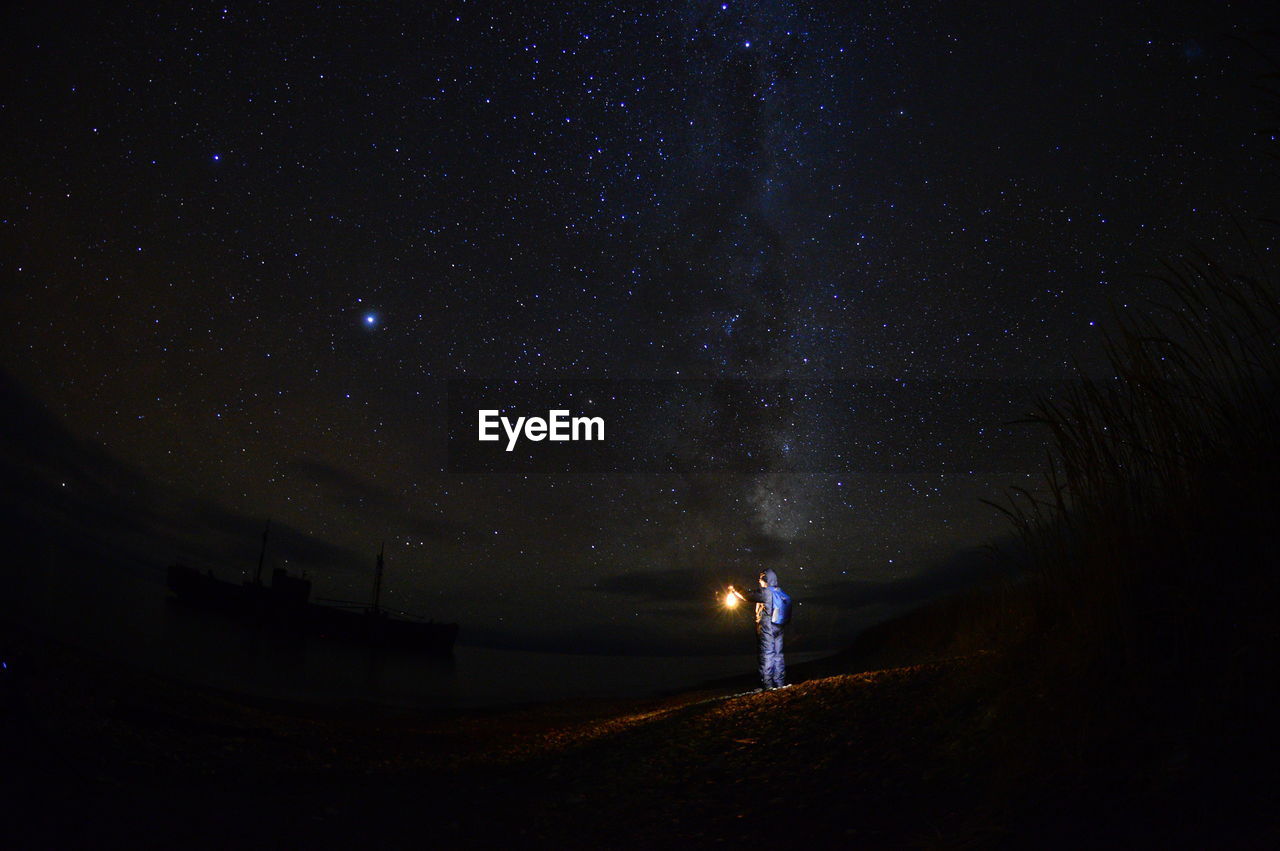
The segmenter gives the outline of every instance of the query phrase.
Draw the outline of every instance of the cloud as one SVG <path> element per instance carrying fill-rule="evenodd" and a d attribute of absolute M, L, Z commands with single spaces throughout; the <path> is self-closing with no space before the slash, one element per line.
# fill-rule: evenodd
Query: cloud
<path fill-rule="evenodd" d="M 58 542 L 58 546 L 124 562 L 163 563 L 181 557 L 212 567 L 255 565 L 265 518 L 245 515 L 201 496 L 194 497 L 144 477 L 138 470 L 67 431 L 36 399 L 0 370 L 0 403 L 8 413 L 10 425 L 0 436 L 0 471 L 3 475 L 0 502 L 10 539 L 42 538 Z M 286 524 L 277 523 L 272 526 L 272 552 L 314 568 L 350 570 L 368 562 L 370 558 Z"/>
<path fill-rule="evenodd" d="M 910 576 L 889 582 L 856 580 L 821 583 L 805 594 L 804 602 L 810 605 L 827 606 L 851 610 L 879 607 L 896 610 L 924 603 L 935 598 L 959 591 L 996 577 L 1008 575 L 1011 569 L 1002 561 L 995 560 L 984 549 L 965 549 L 939 561 Z M 1004 547 L 1012 546 L 1011 539 L 1001 542 Z"/>
<path fill-rule="evenodd" d="M 454 542 L 471 534 L 472 530 L 465 525 L 441 518 L 434 518 L 412 510 L 410 498 L 396 493 L 347 470 L 313 458 L 299 458 L 288 462 L 288 469 L 293 473 L 319 486 L 330 501 L 348 510 L 372 511 L 378 514 L 386 526 L 401 529 L 417 538 L 439 542 Z"/>

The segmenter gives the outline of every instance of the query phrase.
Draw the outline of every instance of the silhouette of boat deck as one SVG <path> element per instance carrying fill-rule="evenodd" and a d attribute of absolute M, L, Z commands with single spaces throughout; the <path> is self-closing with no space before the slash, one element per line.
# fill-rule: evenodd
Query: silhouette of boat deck
<path fill-rule="evenodd" d="M 341 605 L 329 605 L 310 601 L 311 580 L 291 575 L 283 568 L 274 568 L 270 586 L 260 582 L 267 535 L 263 533 L 263 550 L 255 578 L 238 584 L 215 577 L 211 571 L 202 572 L 183 564 L 172 564 L 167 571 L 167 585 L 176 603 L 290 633 L 408 649 L 438 655 L 450 655 L 459 630 L 459 625 L 394 615 L 381 607 L 379 602 L 383 569 L 383 553 L 379 551 L 372 604 L 368 606 L 342 601 L 330 601 Z"/>

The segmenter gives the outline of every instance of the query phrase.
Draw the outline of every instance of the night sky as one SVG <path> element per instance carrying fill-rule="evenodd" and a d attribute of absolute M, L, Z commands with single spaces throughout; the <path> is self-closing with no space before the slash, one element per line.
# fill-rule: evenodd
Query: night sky
<path fill-rule="evenodd" d="M 1212 246 L 1271 199 L 1257 54 L 1265 3 L 1081 3 L 722 3 L 160 4 L 160 11 L 11 3 L 3 17 L 3 360 L 7 505 L 114 554 L 154 566 L 181 560 L 229 579 L 251 575 L 263 523 L 274 523 L 269 564 L 307 572 L 321 597 L 363 599 L 385 540 L 388 606 L 463 624 L 463 641 L 557 649 L 698 654 L 753 647 L 748 625 L 715 609 L 713 591 L 771 565 L 800 605 L 791 648 L 829 650 L 891 613 L 991 574 L 976 548 L 1007 534 L 1004 518 L 979 500 L 1032 481 L 1043 460 L 1042 436 L 1013 424 L 1033 395 L 1098 364 L 1111 310 L 1136 309 L 1151 288 L 1139 275 L 1193 245 Z M 449 381 L 622 381 L 611 432 L 680 443 L 686 464 L 550 473 L 459 471 L 446 450 Z M 702 460 L 746 445 L 759 469 L 727 473 Z M 758 401 L 725 397 L 717 378 L 768 382 Z M 734 429 L 713 425 L 730 408 Z"/>

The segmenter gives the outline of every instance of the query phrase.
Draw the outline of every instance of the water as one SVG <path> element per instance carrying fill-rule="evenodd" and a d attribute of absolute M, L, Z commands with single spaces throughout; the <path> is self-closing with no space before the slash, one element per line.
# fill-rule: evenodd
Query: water
<path fill-rule="evenodd" d="M 266 697 L 327 702 L 369 701 L 396 706 L 475 707 L 575 698 L 636 697 L 693 686 L 715 679 L 755 671 L 755 655 L 667 657 L 575 655 L 492 649 L 458 644 L 451 659 L 435 659 L 404 651 L 378 649 L 322 639 L 285 637 L 211 614 L 187 609 L 168 600 L 161 570 L 101 565 L 90 569 L 64 561 L 39 565 L 26 576 L 15 602 L 19 619 L 36 630 L 165 675 L 221 689 Z M 788 661 L 802 661 L 822 654 L 791 654 Z"/>

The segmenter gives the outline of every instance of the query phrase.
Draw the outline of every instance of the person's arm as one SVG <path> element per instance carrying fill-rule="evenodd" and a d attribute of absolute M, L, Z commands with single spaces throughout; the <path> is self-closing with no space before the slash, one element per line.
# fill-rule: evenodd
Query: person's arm
<path fill-rule="evenodd" d="M 738 589 L 736 586 L 730 586 L 746 601 L 756 603 L 762 603 L 766 602 L 764 594 L 765 589 L 759 588 Z"/>

